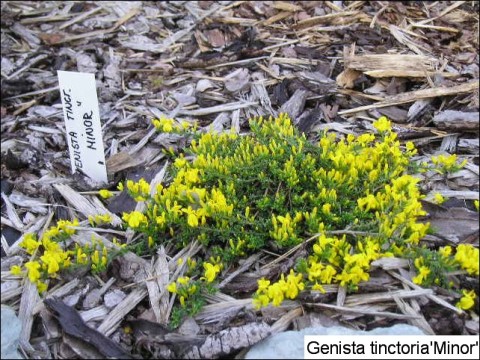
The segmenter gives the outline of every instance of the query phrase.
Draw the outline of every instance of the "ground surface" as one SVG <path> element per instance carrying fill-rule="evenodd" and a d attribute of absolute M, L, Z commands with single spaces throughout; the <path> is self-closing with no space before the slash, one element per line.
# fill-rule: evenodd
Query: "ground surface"
<path fill-rule="evenodd" d="M 150 122 L 154 118 L 197 119 L 201 127 L 247 132 L 249 117 L 287 112 L 300 130 L 312 137 L 325 127 L 343 135 L 372 132 L 371 122 L 383 114 L 392 120 L 401 140 L 412 140 L 420 150 L 416 160 L 426 160 L 433 154 L 451 153 L 469 161 L 463 170 L 449 177 L 433 176 L 423 183 L 424 204 L 437 231 L 423 241 L 430 246 L 478 244 L 478 212 L 474 211 L 473 200 L 478 200 L 479 179 L 478 2 L 312 2 L 221 2 L 211 1 L 189 2 L 53 2 L 3 1 L 1 7 L 1 48 L 2 256 L 2 303 L 16 308 L 24 326 L 21 336 L 22 349 L 29 357 L 58 358 L 135 355 L 175 357 L 197 345 L 200 351 L 189 356 L 217 357 L 226 353 L 212 345 L 201 347 L 207 335 L 220 337 L 234 330 L 237 341 L 228 352 L 232 356 L 272 332 L 318 324 L 343 323 L 364 330 L 406 321 L 431 334 L 479 334 L 478 310 L 459 313 L 451 306 L 459 299 L 456 293 L 416 287 L 409 281 L 412 275 L 405 263 L 380 265 L 356 295 L 349 295 L 334 285 L 324 297 L 285 302 L 281 307 L 254 311 L 248 298 L 272 257 L 265 253 L 251 259 L 199 315 L 185 323 L 181 331 L 170 332 L 157 324 L 169 314 L 168 294 L 163 291 L 161 279 L 147 286 L 135 276 L 144 271 L 158 279 L 166 265 L 172 274 L 177 260 L 161 253 L 153 259 L 154 267 L 132 255 L 114 264 L 105 277 L 81 276 L 62 279 L 46 296 L 54 294 L 79 312 L 73 312 L 52 300 L 44 305 L 32 286 L 9 273 L 9 267 L 27 258 L 18 245 L 22 234 L 41 231 L 57 219 L 78 217 L 81 221 L 94 211 L 105 211 L 96 192 L 102 187 L 79 174 L 71 175 L 57 75 L 58 70 L 95 73 L 110 188 L 123 179 L 153 178 L 165 164 L 164 148 L 180 149 L 186 145 L 174 137 L 156 134 Z M 134 206 L 121 195 L 106 204 L 109 210 L 118 215 Z M 478 280 L 458 273 L 453 280 L 478 293 Z M 69 324 L 82 324 L 77 313 L 86 323 L 108 337 L 93 335 L 88 327 L 69 328 Z M 431 202 L 435 191 L 450 199 L 440 207 Z M 117 228 L 115 235 L 123 241 L 133 236 Z M 304 306 L 307 301 L 326 305 L 322 307 Z M 102 232 L 103 237 L 111 239 L 112 232 Z"/>

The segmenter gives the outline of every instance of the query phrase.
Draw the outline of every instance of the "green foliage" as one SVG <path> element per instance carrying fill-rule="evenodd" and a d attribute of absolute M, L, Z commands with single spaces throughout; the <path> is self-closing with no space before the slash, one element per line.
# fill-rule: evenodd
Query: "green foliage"
<path fill-rule="evenodd" d="M 224 268 L 238 265 L 238 260 L 261 250 L 273 251 L 279 253 L 303 244 L 308 251 L 308 256 L 299 260 L 295 268 L 284 274 L 275 282 L 260 278 L 254 300 L 257 306 L 278 305 L 286 298 L 295 299 L 303 289 L 324 291 L 323 285 L 338 284 L 354 292 L 360 282 L 369 280 L 370 263 L 381 257 L 396 256 L 412 258 L 419 274 L 413 279 L 417 284 L 449 286 L 444 272 L 461 269 L 478 276 L 478 250 L 470 246 L 457 251 L 445 250 L 441 253 L 419 247 L 419 241 L 429 230 L 429 224 L 417 221 L 425 213 L 420 203 L 421 195 L 417 185 L 419 180 L 410 174 L 413 168 L 423 172 L 427 167 L 412 165 L 411 157 L 417 152 L 411 141 L 401 146 L 387 119 L 383 117 L 374 123 L 377 133 L 337 138 L 333 133 L 322 133 L 318 143 L 313 144 L 295 130 L 288 117 L 284 114 L 275 119 L 254 119 L 250 121 L 251 134 L 243 136 L 232 133 L 196 133 L 196 126 L 186 122 L 178 123 L 171 119 L 154 120 L 153 124 L 160 131 L 183 134 L 194 138 L 185 153 L 177 156 L 169 170 L 171 180 L 168 185 L 157 185 L 153 195 L 149 184 L 142 179 L 138 182 L 128 181 L 119 185 L 121 191 L 125 186 L 132 198 L 145 202 L 146 212 L 133 211 L 123 214 L 124 225 L 145 236 L 133 249 L 140 255 L 154 253 L 159 244 L 178 251 L 197 241 L 203 248 L 192 258 L 180 258 L 178 266 L 184 267 L 168 286 L 168 291 L 176 296 L 178 303 L 171 316 L 171 325 L 176 326 L 184 316 L 197 314 L 205 303 L 204 294 L 215 292 L 218 276 Z M 81 263 L 89 259 L 97 271 L 104 269 L 109 260 L 97 249 L 84 256 L 77 250 L 75 261 Z M 438 157 L 433 160 L 442 173 L 460 169 L 454 157 Z M 89 219 L 92 223 L 109 222 L 103 215 Z M 462 303 L 463 308 L 471 303 L 471 293 Z M 111 195 L 103 190 L 102 197 Z M 34 247 L 31 242 L 26 248 Z"/>

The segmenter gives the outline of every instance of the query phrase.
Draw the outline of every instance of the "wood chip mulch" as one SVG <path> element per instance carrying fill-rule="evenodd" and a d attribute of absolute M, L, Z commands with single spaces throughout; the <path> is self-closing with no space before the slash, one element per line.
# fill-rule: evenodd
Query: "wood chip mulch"
<path fill-rule="evenodd" d="M 123 179 L 162 180 L 166 158 L 163 149 L 186 146 L 178 138 L 153 131 L 152 118 L 197 119 L 202 127 L 245 132 L 248 118 L 287 112 L 300 130 L 312 137 L 325 127 L 342 135 L 372 132 L 372 121 L 385 114 L 392 121 L 401 141 L 412 140 L 420 150 L 416 160 L 428 160 L 433 154 L 454 153 L 469 162 L 460 172 L 445 177 L 434 173 L 423 183 L 424 203 L 436 232 L 422 240 L 428 246 L 478 244 L 479 225 L 473 201 L 479 199 L 479 33 L 478 2 L 456 1 L 425 2 L 307 1 L 217 1 L 123 2 L 1 1 L 1 168 L 2 226 L 1 302 L 15 308 L 22 322 L 20 348 L 25 358 L 94 358 L 113 357 L 210 358 L 226 356 L 241 358 L 249 347 L 272 333 L 316 325 L 342 325 L 365 330 L 402 322 L 418 326 L 427 334 L 479 334 L 478 299 L 473 310 L 461 311 L 454 307 L 459 295 L 436 288 L 426 289 L 412 283 L 412 266 L 404 260 L 376 260 L 370 279 L 353 295 L 336 285 L 326 286 L 327 294 L 304 293 L 298 300 L 255 311 L 249 298 L 261 276 L 279 273 L 299 252 L 277 259 L 263 252 L 246 259 L 241 267 L 222 275 L 220 292 L 208 298 L 209 304 L 195 317 L 186 320 L 176 332 L 166 328 L 173 303 L 164 288 L 176 273 L 178 257 L 197 252 L 196 243 L 174 256 L 161 250 L 150 260 L 129 253 L 114 262 L 104 276 L 84 275 L 60 280 L 41 298 L 33 284 L 9 273 L 10 266 L 21 263 L 27 256 L 18 246 L 24 233 L 42 231 L 59 219 L 80 219 L 82 225 L 72 240 L 82 244 L 94 233 L 109 247 L 113 236 L 128 242 L 136 235 L 117 227 L 106 229 L 88 228 L 87 216 L 99 211 L 117 216 L 135 206 L 123 193 L 104 205 L 97 193 L 103 186 L 71 171 L 57 77 L 57 70 L 95 73 L 110 188 Z M 479 294 L 479 280 L 463 273 L 451 275 L 456 283 Z M 432 202 L 434 192 L 450 199 L 440 207 Z"/>

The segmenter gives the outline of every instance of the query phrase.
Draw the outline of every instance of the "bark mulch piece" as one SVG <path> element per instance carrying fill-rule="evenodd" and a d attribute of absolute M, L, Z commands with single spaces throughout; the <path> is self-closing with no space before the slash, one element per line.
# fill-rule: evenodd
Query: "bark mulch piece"
<path fill-rule="evenodd" d="M 190 318 L 174 333 L 167 328 L 173 302 L 164 287 L 183 273 L 176 260 L 200 251 L 196 242 L 174 256 L 163 248 L 149 260 L 129 252 L 113 262 L 108 273 L 101 277 L 82 273 L 63 278 L 40 299 L 35 285 L 9 273 L 10 266 L 21 263 L 26 257 L 18 245 L 26 233 L 44 230 L 55 220 L 78 218 L 81 222 L 73 241 L 83 245 L 93 235 L 111 249 L 113 235 L 124 242 L 134 239 L 135 233 L 119 229 L 121 212 L 139 207 L 122 193 L 104 205 L 97 193 L 103 186 L 71 171 L 57 77 L 57 70 L 89 72 L 96 76 L 110 190 L 121 180 L 145 177 L 157 183 L 163 182 L 168 161 L 163 150 L 185 148 L 185 140 L 177 135 L 155 133 L 150 120 L 162 117 L 190 120 L 219 131 L 245 131 L 249 117 L 287 112 L 309 139 L 325 127 L 341 135 L 371 132 L 373 121 L 383 114 L 392 120 L 400 141 L 412 140 L 420 151 L 414 160 L 428 161 L 433 154 L 454 153 L 468 164 L 459 172 L 446 177 L 435 173 L 424 175 L 425 206 L 438 230 L 421 241 L 428 246 L 478 244 L 478 212 L 474 212 L 473 201 L 479 199 L 479 125 L 478 2 L 284 2 L 182 1 L 160 2 L 105 2 L 5 1 L 1 3 L 1 62 L 2 302 L 18 310 L 22 323 L 21 350 L 26 357 L 45 358 L 129 357 L 195 357 L 241 356 L 248 347 L 275 332 L 334 322 L 363 330 L 405 322 L 418 326 L 427 334 L 479 334 L 478 315 L 454 308 L 459 295 L 439 289 L 424 289 L 412 283 L 408 261 L 387 258 L 373 264 L 370 280 L 355 294 L 347 294 L 345 288 L 335 285 L 325 286 L 326 294 L 304 293 L 295 301 L 285 301 L 280 307 L 255 310 L 249 296 L 256 288 L 256 280 L 263 276 L 273 278 L 302 253 L 300 246 L 277 258 L 270 254 L 256 254 L 221 278 L 221 292 L 207 298 L 209 303 L 195 318 Z M 111 229 L 88 227 L 87 215 L 110 213 L 115 220 Z M 452 280 L 478 293 L 478 279 L 455 273 Z M 453 201 L 439 206 L 431 202 L 437 192 Z"/>

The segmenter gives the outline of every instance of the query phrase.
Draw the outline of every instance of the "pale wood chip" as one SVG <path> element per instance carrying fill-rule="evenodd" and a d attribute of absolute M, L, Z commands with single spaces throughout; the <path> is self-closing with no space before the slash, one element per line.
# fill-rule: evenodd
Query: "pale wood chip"
<path fill-rule="evenodd" d="M 384 257 L 379 259 L 378 259 L 371 262 L 371 266 L 374 267 L 379 267 L 385 270 L 391 270 L 406 267 L 410 264 L 409 260 L 400 258 L 392 257 Z"/>
<path fill-rule="evenodd" d="M 412 325 L 418 327 L 424 331 L 426 335 L 435 335 L 435 333 L 428 323 L 425 318 L 410 305 L 401 298 L 393 295 L 393 298 L 399 308 L 404 314 L 416 316 L 417 318 L 407 320 Z"/>
<path fill-rule="evenodd" d="M 24 229 L 24 225 L 20 219 L 15 209 L 8 196 L 3 193 L 2 191 L 1 196 L 4 201 L 6 208 L 6 212 L 9 220 L 11 221 L 15 228 L 21 231 Z"/>
<path fill-rule="evenodd" d="M 389 312 L 373 310 L 370 310 L 372 307 L 375 308 L 375 306 L 359 306 L 353 307 L 339 306 L 330 304 L 318 303 L 307 303 L 308 306 L 330 309 L 343 313 L 347 313 L 358 314 L 362 316 L 366 315 L 371 316 L 379 316 L 388 318 L 399 319 L 416 319 L 420 316 L 405 314 L 401 314 Z M 378 308 L 384 308 L 382 306 Z"/>
<path fill-rule="evenodd" d="M 272 334 L 278 333 L 287 330 L 287 329 L 294 320 L 298 317 L 304 315 L 304 311 L 302 307 L 300 306 L 289 311 L 273 324 L 271 326 L 271 330 Z"/>
<path fill-rule="evenodd" d="M 427 294 L 426 297 L 440 305 L 453 311 L 459 314 L 463 314 L 465 312 L 464 311 L 450 304 L 436 295 L 437 294 L 431 293 L 433 294 Z M 401 281 L 405 284 L 414 289 L 421 289 L 423 288 L 418 285 L 414 284 L 413 282 L 401 275 L 395 272 L 391 271 L 387 271 L 391 276 Z"/>
<path fill-rule="evenodd" d="M 467 83 L 450 87 L 441 87 L 411 91 L 388 97 L 384 100 L 371 105 L 361 106 L 353 109 L 343 110 L 338 112 L 339 115 L 344 115 L 358 112 L 375 108 L 379 108 L 389 106 L 402 104 L 412 102 L 421 99 L 455 95 L 472 92 L 480 87 L 478 81 L 477 81 Z"/>
<path fill-rule="evenodd" d="M 397 290 L 389 292 L 373 293 L 363 294 L 359 294 L 351 295 L 346 298 L 345 305 L 348 306 L 356 306 L 360 305 L 391 300 L 395 297 L 400 298 L 410 298 L 432 294 L 433 294 L 433 289 L 424 289 L 420 289 L 412 290 Z"/>
<path fill-rule="evenodd" d="M 33 309 L 36 304 L 40 298 L 38 292 L 37 286 L 29 280 L 26 280 L 23 287 L 23 291 L 20 302 L 20 307 L 18 316 L 22 324 L 19 339 L 20 345 L 26 352 L 30 353 L 35 351 L 30 343 L 30 339 L 34 317 L 33 313 Z"/>
<path fill-rule="evenodd" d="M 271 330 L 270 326 L 263 322 L 259 323 L 248 323 L 245 325 L 237 327 L 233 327 L 223 330 L 216 334 L 209 335 L 201 346 L 196 346 L 183 356 L 188 359 L 212 358 L 216 358 L 227 355 L 236 350 L 251 346 L 262 340 L 271 334 Z"/>
<path fill-rule="evenodd" d="M 179 114 L 183 115 L 194 116 L 201 116 L 216 113 L 227 111 L 232 111 L 252 106 L 258 104 L 255 102 L 233 102 L 233 103 L 218 105 L 206 108 L 195 110 L 179 110 Z"/>
<path fill-rule="evenodd" d="M 140 287 L 132 290 L 128 296 L 111 311 L 100 325 L 97 330 L 107 336 L 111 335 L 118 327 L 120 323 L 129 312 L 136 307 L 138 303 L 144 299 L 148 292 L 145 287 Z"/>
<path fill-rule="evenodd" d="M 89 200 L 85 197 L 81 195 L 69 186 L 65 184 L 55 184 L 53 185 L 65 199 L 69 204 L 81 213 L 86 217 L 90 216 L 94 216 L 100 214 L 107 214 L 111 216 L 112 220 L 112 225 L 116 226 L 120 226 L 122 224 L 122 220 L 116 215 L 107 210 L 101 202 L 95 197 L 91 200 Z"/>

